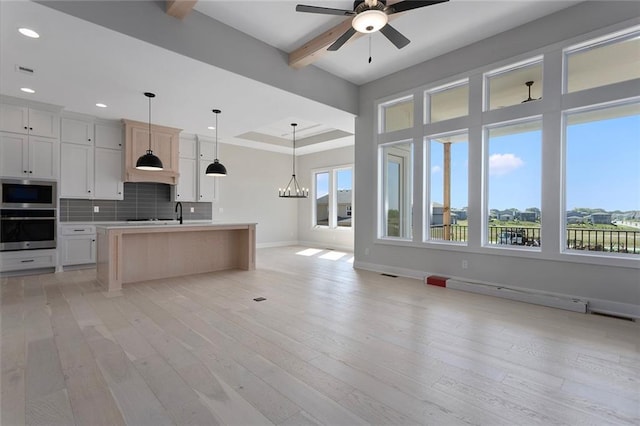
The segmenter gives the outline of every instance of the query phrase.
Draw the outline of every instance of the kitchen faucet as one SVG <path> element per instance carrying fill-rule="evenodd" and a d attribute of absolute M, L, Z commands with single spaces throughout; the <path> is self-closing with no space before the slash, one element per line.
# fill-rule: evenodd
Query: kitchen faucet
<path fill-rule="evenodd" d="M 180 210 L 178 218 L 180 224 L 183 224 L 183 211 L 181 202 L 177 202 L 175 207 L 175 211 L 177 214 L 178 210 L 178 207 L 180 208 L 179 211 Z"/>

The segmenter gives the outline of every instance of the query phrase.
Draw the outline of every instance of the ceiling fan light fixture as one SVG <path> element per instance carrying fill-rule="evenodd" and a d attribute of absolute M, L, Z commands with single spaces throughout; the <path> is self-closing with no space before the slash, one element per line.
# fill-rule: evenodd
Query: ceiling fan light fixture
<path fill-rule="evenodd" d="M 382 10 L 373 9 L 364 11 L 356 15 L 352 20 L 352 27 L 358 32 L 367 34 L 378 31 L 388 23 L 388 15 Z"/>

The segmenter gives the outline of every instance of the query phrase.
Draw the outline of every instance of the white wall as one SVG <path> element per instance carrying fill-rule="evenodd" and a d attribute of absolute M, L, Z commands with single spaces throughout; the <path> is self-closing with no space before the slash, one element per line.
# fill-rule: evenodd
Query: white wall
<path fill-rule="evenodd" d="M 376 211 L 377 207 L 376 166 L 375 105 L 376 100 L 518 56 L 602 28 L 638 17 L 637 2 L 585 2 L 542 19 L 412 67 L 360 87 L 360 116 L 356 119 L 355 164 L 355 184 L 357 191 L 355 206 L 357 224 L 355 230 L 355 266 L 364 268 L 419 277 L 431 273 L 526 289 L 533 291 L 575 296 L 587 299 L 594 308 L 640 317 L 640 271 L 636 265 L 629 267 L 594 265 L 582 256 L 580 263 L 563 260 L 536 259 L 498 254 L 459 251 L 402 245 L 383 244 L 376 240 Z M 462 269 L 462 260 L 468 260 L 469 269 Z"/>
<path fill-rule="evenodd" d="M 212 204 L 212 220 L 257 222 L 257 243 L 258 247 L 294 244 L 298 241 L 297 228 L 298 208 L 296 203 L 278 197 L 278 187 L 283 185 L 290 175 L 291 165 L 291 156 L 283 154 L 226 144 L 219 144 L 219 160 L 226 167 L 228 174 L 225 178 L 218 178 L 219 199 Z"/>
<path fill-rule="evenodd" d="M 298 237 L 301 244 L 318 247 L 353 250 L 354 228 L 347 228 L 331 229 L 314 227 L 312 223 L 312 210 L 314 201 L 311 196 L 307 199 L 298 201 Z M 303 187 L 311 187 L 313 183 L 313 170 L 318 169 L 354 164 L 354 147 L 350 146 L 306 155 L 298 157 L 297 166 L 297 175 Z M 354 187 L 354 197 L 357 197 L 357 188 Z"/>

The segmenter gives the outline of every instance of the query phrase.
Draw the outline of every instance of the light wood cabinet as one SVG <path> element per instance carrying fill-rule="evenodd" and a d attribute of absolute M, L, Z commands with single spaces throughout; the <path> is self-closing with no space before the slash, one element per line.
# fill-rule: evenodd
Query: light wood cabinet
<path fill-rule="evenodd" d="M 178 184 L 179 168 L 179 135 L 181 129 L 155 125 L 151 125 L 151 148 L 154 154 L 159 157 L 163 164 L 163 170 L 157 171 L 137 170 L 135 166 L 138 158 L 146 153 L 149 148 L 149 124 L 130 120 L 123 120 L 125 127 L 125 182 L 156 182 L 174 185 Z"/>
<path fill-rule="evenodd" d="M 0 175 L 6 177 L 31 178 L 56 179 L 58 175 L 59 149 L 59 140 L 35 136 L 31 136 L 2 132 L 0 135 Z"/>
<path fill-rule="evenodd" d="M 61 165 L 60 188 L 60 197 L 65 198 L 93 198 L 94 174 L 93 176 L 94 162 L 94 149 L 92 145 L 83 145 L 68 143 L 61 143 Z"/>
<path fill-rule="evenodd" d="M 25 134 L 44 137 L 55 138 L 59 138 L 59 115 L 55 112 L 39 110 L 17 105 L 7 104 L 0 104 L 0 130 L 8 132 Z"/>

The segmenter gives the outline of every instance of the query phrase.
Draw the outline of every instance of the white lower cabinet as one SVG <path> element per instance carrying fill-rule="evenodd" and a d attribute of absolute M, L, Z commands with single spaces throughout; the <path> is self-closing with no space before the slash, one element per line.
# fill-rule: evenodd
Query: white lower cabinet
<path fill-rule="evenodd" d="M 60 261 L 61 266 L 91 264 L 96 262 L 96 231 L 94 225 L 63 225 L 61 228 L 59 243 Z"/>
<path fill-rule="evenodd" d="M 27 250 L 4 252 L 0 253 L 0 272 L 5 272 L 55 267 L 56 263 L 56 249 L 45 249 L 43 250 Z"/>

